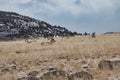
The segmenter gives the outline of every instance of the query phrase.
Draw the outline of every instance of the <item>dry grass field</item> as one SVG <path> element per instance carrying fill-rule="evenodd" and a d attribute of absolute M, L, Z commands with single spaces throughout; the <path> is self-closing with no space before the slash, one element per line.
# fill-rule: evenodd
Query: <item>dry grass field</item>
<path fill-rule="evenodd" d="M 57 38 L 53 38 L 57 41 L 55 43 L 49 44 L 41 45 L 42 42 L 49 42 L 49 40 L 45 39 L 37 39 L 36 42 L 34 42 L 28 43 L 23 40 L 11 41 L 1 41 L 0 44 L 0 80 L 16 80 L 19 78 L 27 76 L 28 73 L 32 71 L 37 71 L 40 73 L 35 77 L 39 78 L 47 71 L 51 68 L 55 68 L 57 69 L 66 71 L 68 73 L 72 74 L 78 72 L 85 71 L 89 73 L 93 76 L 93 80 L 120 80 L 120 65 L 118 65 L 112 70 L 106 69 L 108 68 L 103 68 L 103 70 L 99 69 L 99 67 L 98 65 L 100 61 L 105 60 L 115 61 L 116 60 L 120 61 L 120 35 L 119 33 L 113 34 L 115 33 L 111 34 L 100 34 L 96 35 L 96 38 L 91 38 L 91 36 L 79 36 L 71 37 Z M 82 80 L 80 79 L 74 79 L 77 80 Z M 59 80 L 57 79 L 52 79 L 55 80 Z M 63 80 L 65 79 L 60 79 Z"/>

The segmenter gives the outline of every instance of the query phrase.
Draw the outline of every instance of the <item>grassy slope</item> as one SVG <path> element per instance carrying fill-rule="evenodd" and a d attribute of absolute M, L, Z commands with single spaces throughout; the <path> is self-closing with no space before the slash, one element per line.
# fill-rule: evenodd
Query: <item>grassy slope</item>
<path fill-rule="evenodd" d="M 74 72 L 83 70 L 82 67 L 82 63 L 81 65 L 80 60 L 87 60 L 87 61 L 90 65 L 90 72 L 99 80 L 105 80 L 107 75 L 108 74 L 104 72 L 105 75 L 99 74 L 99 72 L 97 66 L 100 60 L 105 59 L 112 59 L 114 55 L 115 56 L 119 58 L 120 58 L 120 34 L 100 34 L 102 35 L 97 35 L 97 37 L 96 38 L 92 38 L 89 36 L 86 37 L 84 36 L 81 37 L 79 36 L 67 38 L 56 38 L 56 43 L 52 44 L 53 45 L 41 46 L 41 42 L 45 42 L 49 41 L 45 39 L 40 39 L 36 41 L 38 42 L 26 43 L 24 40 L 20 41 L 14 41 L 4 42 L 0 42 L 0 65 L 5 64 L 11 63 L 14 59 L 15 60 L 18 62 L 19 66 L 24 67 L 24 64 L 22 63 L 26 63 L 28 61 L 32 61 L 32 64 L 27 67 L 28 68 L 24 70 L 24 72 L 28 72 L 30 71 L 32 66 L 37 68 L 39 66 L 35 63 L 38 61 L 42 60 L 42 61 L 47 59 L 51 61 L 45 65 L 41 64 L 48 69 L 51 64 L 53 68 L 54 67 L 61 69 L 67 70 L 71 70 Z M 2 80 L 2 78 L 11 77 L 11 80 L 17 76 L 19 76 L 19 73 L 17 72 L 12 73 L 14 74 L 8 75 L 8 74 L 0 76 Z M 64 63 L 65 63 L 64 61 L 62 62 L 60 58 L 70 59 L 70 60 L 66 62 L 66 66 Z M 103 79 L 98 79 L 102 77 L 100 76 L 103 76 Z M 100 75 L 97 75 L 98 74 Z"/>

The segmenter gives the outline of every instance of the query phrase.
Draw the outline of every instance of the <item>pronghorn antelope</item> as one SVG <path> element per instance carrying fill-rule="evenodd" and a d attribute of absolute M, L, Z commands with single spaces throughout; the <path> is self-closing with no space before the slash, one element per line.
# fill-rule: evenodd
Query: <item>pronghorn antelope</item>
<path fill-rule="evenodd" d="M 49 41 L 52 43 L 56 42 L 53 38 Z"/>
<path fill-rule="evenodd" d="M 44 46 L 50 45 L 56 42 L 53 38 L 49 41 L 51 42 L 42 42 L 41 45 Z"/>
<path fill-rule="evenodd" d="M 92 32 L 91 37 L 94 38 L 96 37 L 96 32 Z"/>

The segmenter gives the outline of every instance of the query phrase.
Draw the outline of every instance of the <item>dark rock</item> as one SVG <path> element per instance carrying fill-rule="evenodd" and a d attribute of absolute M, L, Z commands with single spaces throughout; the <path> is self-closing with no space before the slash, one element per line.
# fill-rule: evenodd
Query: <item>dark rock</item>
<path fill-rule="evenodd" d="M 36 76 L 40 73 L 37 71 L 33 71 L 31 72 L 30 72 L 26 75 L 31 76 Z"/>
<path fill-rule="evenodd" d="M 68 59 L 69 57 L 70 56 L 65 56 L 61 55 L 57 58 L 62 59 Z"/>
<path fill-rule="evenodd" d="M 113 69 L 115 69 L 120 70 L 120 60 L 115 60 L 117 61 L 112 61 Z"/>
<path fill-rule="evenodd" d="M 120 69 L 120 60 L 111 61 L 107 60 L 103 60 L 99 62 L 101 63 L 98 64 L 98 68 L 101 70 L 107 69 L 110 70 L 114 70 L 112 69 L 116 70 L 114 69 Z"/>
<path fill-rule="evenodd" d="M 20 51 L 16 51 L 16 54 L 20 54 L 21 52 Z"/>
<path fill-rule="evenodd" d="M 16 61 L 12 61 L 10 64 L 12 69 L 16 70 L 17 64 L 17 62 Z"/>
<path fill-rule="evenodd" d="M 93 80 L 93 76 L 87 72 L 82 71 L 80 72 L 76 72 L 75 74 L 71 74 L 69 77 L 69 80 Z"/>
<path fill-rule="evenodd" d="M 104 69 L 108 69 L 113 70 L 113 67 L 111 61 L 105 60 L 101 61 L 100 62 L 98 65 L 99 69 L 102 69 L 100 70 Z"/>
<path fill-rule="evenodd" d="M 52 70 L 54 69 L 50 70 L 49 72 L 43 74 L 43 76 L 39 79 L 44 80 L 68 80 L 68 75 L 65 71 L 61 70 Z"/>
<path fill-rule="evenodd" d="M 18 80 L 41 80 L 39 78 L 35 77 L 25 77 L 21 78 L 16 79 Z"/>
<path fill-rule="evenodd" d="M 89 67 L 87 66 L 82 67 L 85 69 L 86 69 Z"/>
<path fill-rule="evenodd" d="M 87 61 L 86 60 L 82 60 L 81 63 L 83 64 L 87 64 Z"/>
<path fill-rule="evenodd" d="M 49 71 L 56 71 L 58 69 L 56 68 L 50 68 Z"/>
<path fill-rule="evenodd" d="M 3 68 L 1 71 L 1 73 L 5 74 L 6 73 L 10 72 L 9 68 Z"/>

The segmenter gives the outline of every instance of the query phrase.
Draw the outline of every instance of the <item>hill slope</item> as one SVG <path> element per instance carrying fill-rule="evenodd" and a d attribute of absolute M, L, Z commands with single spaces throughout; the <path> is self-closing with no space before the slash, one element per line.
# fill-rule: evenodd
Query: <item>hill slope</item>
<path fill-rule="evenodd" d="M 5 41 L 0 42 L 0 80 L 29 80 L 24 77 L 29 76 L 31 75 L 27 75 L 32 72 L 33 74 L 34 75 L 34 72 L 38 71 L 38 75 L 35 75 L 35 76 L 41 80 L 120 80 L 120 34 L 99 34 L 101 35 L 96 35 L 96 38 L 92 38 L 89 36 L 80 36 L 82 37 L 77 36 L 68 38 L 53 38 L 57 41 L 53 44 L 45 45 L 45 46 L 40 44 L 43 42 L 49 42 L 49 40 L 45 39 L 37 39 L 36 42 L 28 43 L 25 42 L 25 40 L 15 41 L 11 41 L 3 42 Z M 73 75 L 74 73 L 73 79 L 70 77 L 70 79 L 66 79 L 66 72 L 68 76 L 68 77 L 72 75 Z M 85 71 L 88 73 L 84 74 L 84 72 L 81 74 L 75 74 L 76 73 L 81 73 L 81 71 Z M 89 74 L 91 74 L 94 79 L 91 79 L 91 78 Z M 52 73 L 50 73 L 54 71 L 57 72 Z M 57 70 L 57 68 L 60 72 L 56 71 Z M 44 76 L 46 73 L 46 77 Z M 36 80 L 38 79 L 34 79 L 32 80 Z M 44 77 L 41 79 L 40 78 L 42 77 Z"/>
<path fill-rule="evenodd" d="M 73 33 L 67 29 L 63 27 L 57 26 L 53 26 L 49 24 L 46 22 L 34 19 L 35 18 L 31 18 L 27 16 L 24 16 L 14 12 L 8 12 L 0 11 L 0 39 L 4 39 L 2 40 L 6 39 L 21 38 L 32 37 L 41 37 L 56 36 L 64 36 L 69 34 L 72 35 L 76 33 Z"/>

